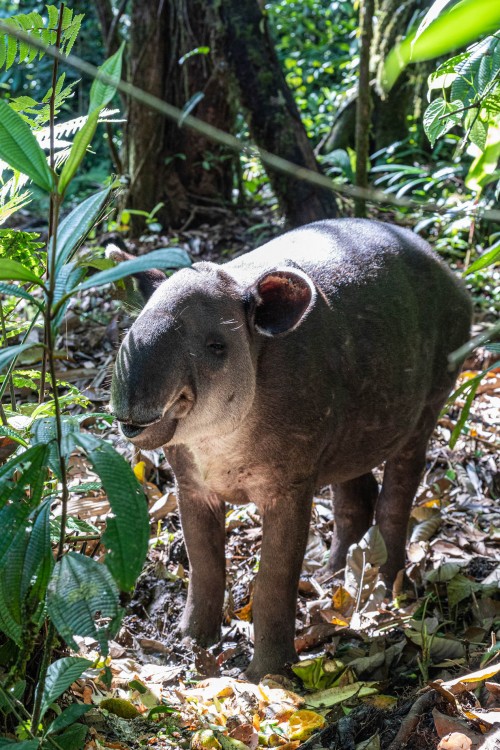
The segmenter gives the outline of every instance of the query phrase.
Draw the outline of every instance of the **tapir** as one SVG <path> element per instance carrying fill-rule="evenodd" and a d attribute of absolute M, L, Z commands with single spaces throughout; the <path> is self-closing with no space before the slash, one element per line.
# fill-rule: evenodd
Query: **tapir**
<path fill-rule="evenodd" d="M 122 342 L 113 371 L 111 407 L 124 435 L 139 448 L 154 449 L 163 446 L 176 478 L 180 515 L 189 561 L 189 590 L 179 631 L 206 646 L 219 638 L 225 586 L 225 505 L 254 502 L 261 513 L 263 529 L 260 564 L 253 597 L 254 655 L 245 675 L 252 680 L 281 671 L 286 663 L 296 660 L 294 636 L 297 590 L 307 540 L 314 489 L 334 485 L 334 531 L 328 567 L 333 573 L 344 567 L 348 547 L 359 540 L 376 520 L 389 552 L 382 572 L 389 585 L 404 566 L 406 532 L 411 507 L 425 463 L 427 443 L 456 378 L 458 367 L 449 365 L 448 355 L 468 340 L 472 306 L 461 283 L 420 237 L 405 228 L 369 220 L 344 219 L 321 221 L 293 230 L 223 265 L 200 261 L 166 279 L 160 271 L 145 272 L 137 279 L 147 302 Z M 381 492 L 371 469 L 385 463 Z"/>

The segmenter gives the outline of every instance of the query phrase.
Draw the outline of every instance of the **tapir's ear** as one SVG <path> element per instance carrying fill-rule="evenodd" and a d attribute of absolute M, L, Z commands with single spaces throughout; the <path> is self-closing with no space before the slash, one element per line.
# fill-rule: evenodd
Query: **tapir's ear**
<path fill-rule="evenodd" d="M 155 269 L 149 269 L 151 270 L 139 272 L 132 275 L 137 280 L 140 293 L 146 302 L 154 292 L 167 277 L 162 271 Z M 113 244 L 108 244 L 106 247 L 105 255 L 118 263 L 129 260 L 134 260 L 136 257 Z"/>
<path fill-rule="evenodd" d="M 292 331 L 300 325 L 313 305 L 316 297 L 316 290 L 310 278 L 303 272 L 297 269 L 278 269 L 267 273 L 258 280 L 253 289 L 254 305 L 254 326 L 261 333 L 268 336 L 275 336 Z"/>

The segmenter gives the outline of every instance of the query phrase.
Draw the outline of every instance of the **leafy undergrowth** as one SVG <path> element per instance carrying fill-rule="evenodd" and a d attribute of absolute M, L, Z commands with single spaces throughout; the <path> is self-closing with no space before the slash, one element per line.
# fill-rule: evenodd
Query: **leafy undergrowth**
<path fill-rule="evenodd" d="M 104 684 L 100 670 L 88 673 L 72 687 L 73 699 L 94 706 L 83 718 L 90 728 L 87 748 L 183 747 L 241 750 L 280 746 L 284 750 L 317 746 L 357 750 L 412 748 L 440 748 L 488 747 L 500 724 L 500 685 L 496 633 L 500 631 L 500 511 L 496 501 L 500 493 L 497 424 L 500 400 L 500 371 L 493 370 L 482 380 L 454 452 L 448 444 L 463 403 L 458 399 L 442 417 L 429 447 L 427 468 L 412 511 L 405 582 L 400 578 L 390 599 L 377 576 L 386 551 L 375 527 L 350 555 L 345 573 L 337 580 L 322 580 L 317 572 L 325 560 L 332 528 L 331 488 L 325 488 L 316 498 L 309 542 L 299 592 L 296 647 L 302 662 L 289 670 L 288 677 L 268 677 L 257 687 L 240 679 L 251 654 L 251 593 L 258 565 L 261 531 L 257 508 L 248 505 L 227 512 L 228 589 L 222 640 L 208 651 L 180 640 L 175 631 L 186 597 L 188 572 L 170 469 L 160 451 L 131 455 L 129 447 L 108 424 L 100 428 L 122 453 L 131 459 L 148 497 L 151 526 L 149 562 L 141 576 L 119 634 L 110 649 L 111 684 Z M 109 369 L 124 321 L 112 302 L 87 297 L 68 316 L 69 367 L 61 376 L 80 387 L 85 396 L 100 410 L 108 400 Z M 73 520 L 75 547 L 99 559 L 99 539 L 109 507 L 97 479 L 76 454 L 71 460 L 71 497 L 69 513 Z M 80 655 L 95 660 L 97 643 L 88 638 L 79 640 Z M 460 376 L 463 383 L 478 373 L 472 369 Z"/>

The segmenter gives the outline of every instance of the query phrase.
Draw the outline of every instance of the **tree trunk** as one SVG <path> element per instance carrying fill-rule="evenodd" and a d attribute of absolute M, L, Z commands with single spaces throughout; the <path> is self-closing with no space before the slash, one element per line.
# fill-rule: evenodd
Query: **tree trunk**
<path fill-rule="evenodd" d="M 131 12 L 130 43 L 130 79 L 133 84 L 162 99 L 182 108 L 196 95 L 202 97 L 192 112 L 201 119 L 226 131 L 232 131 L 234 114 L 231 108 L 226 67 L 217 57 L 217 46 L 214 42 L 215 26 L 204 0 L 133 0 Z M 189 221 L 206 221 L 218 216 L 216 208 L 231 200 L 235 157 L 222 147 L 214 144 L 201 135 L 176 124 L 132 99 L 129 104 L 126 132 L 126 147 L 130 183 L 127 208 L 151 211 L 160 201 L 165 205 L 154 215 L 163 225 L 178 228 Z M 133 231 L 136 235 L 142 226 L 134 218 Z"/>
<path fill-rule="evenodd" d="M 213 8 L 219 7 L 224 34 L 226 55 L 239 86 L 241 102 L 250 114 L 248 122 L 251 135 L 257 146 L 298 165 L 319 172 L 319 168 L 291 92 L 286 83 L 272 42 L 268 34 L 266 20 L 259 7 L 257 0 L 226 0 L 219 4 L 217 0 L 211 0 L 209 5 Z M 296 226 L 312 221 L 336 216 L 338 212 L 333 193 L 266 168 L 281 208 L 290 224 Z"/>
<path fill-rule="evenodd" d="M 433 65 L 432 61 L 413 66 L 405 71 L 388 94 L 382 97 L 380 91 L 380 86 L 372 86 L 372 96 L 373 106 L 371 120 L 371 150 L 375 152 L 407 137 L 408 133 L 408 116 L 415 113 L 420 92 L 424 93 L 425 83 Z M 380 77 L 384 61 L 390 50 L 400 38 L 404 36 L 412 19 L 418 11 L 429 7 L 431 0 L 380 0 L 377 12 L 377 23 L 374 27 L 375 33 L 371 51 L 372 65 L 372 78 Z M 357 94 L 339 109 L 321 152 L 326 154 L 338 148 L 355 147 L 355 113 Z"/>
<path fill-rule="evenodd" d="M 370 86 L 370 52 L 373 35 L 374 0 L 362 0 L 360 7 L 360 24 L 361 38 L 359 72 L 358 93 L 356 111 L 356 183 L 358 187 L 366 188 L 368 184 L 368 170 L 367 166 L 369 154 L 370 131 L 372 104 Z M 355 201 L 355 217 L 366 217 L 366 201 L 358 197 Z"/>

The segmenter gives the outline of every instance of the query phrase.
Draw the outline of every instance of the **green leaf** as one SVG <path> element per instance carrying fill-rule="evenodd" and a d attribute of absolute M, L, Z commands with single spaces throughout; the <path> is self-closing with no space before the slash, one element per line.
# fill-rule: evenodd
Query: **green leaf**
<path fill-rule="evenodd" d="M 463 0 L 450 9 L 446 9 L 436 17 L 436 8 L 443 9 L 442 0 L 436 0 L 421 24 L 417 33 L 408 36 L 391 50 L 384 63 L 383 84 L 386 91 L 390 90 L 401 73 L 410 62 L 419 62 L 444 55 L 455 49 L 466 46 L 485 34 L 495 32 L 500 26 L 500 3 L 496 0 Z M 433 19 L 429 24 L 428 18 Z"/>
<path fill-rule="evenodd" d="M 20 297 L 28 300 L 39 308 L 41 308 L 42 304 L 40 300 L 38 300 L 19 286 L 11 284 L 0 283 L 0 293 L 10 296 Z M 1 267 L 1 260 L 0 265 Z"/>
<path fill-rule="evenodd" d="M 18 645 L 21 645 L 24 621 L 23 614 L 23 601 L 21 596 L 20 587 L 28 538 L 26 529 L 22 528 L 20 533 L 16 532 L 13 537 L 4 558 L 0 578 L 0 629 Z"/>
<path fill-rule="evenodd" d="M 0 279 L 5 280 L 16 280 L 30 282 L 42 285 L 43 284 L 43 280 L 17 261 L 2 257 L 0 260 Z"/>
<path fill-rule="evenodd" d="M 488 123 L 483 122 L 479 117 L 473 123 L 469 135 L 471 142 L 475 145 L 482 151 L 484 151 L 486 144 L 488 129 Z"/>
<path fill-rule="evenodd" d="M 50 521 L 51 499 L 45 501 L 37 512 L 33 523 L 26 550 L 20 586 L 21 597 L 25 597 L 33 586 L 33 594 L 41 601 L 44 597 L 54 563 L 51 544 L 50 527 Z"/>
<path fill-rule="evenodd" d="M 63 733 L 56 736 L 54 739 L 57 743 L 57 747 L 63 750 L 83 750 L 85 743 L 85 739 L 89 729 L 86 725 L 79 723 L 72 726 Z M 47 750 L 51 746 L 49 744 Z"/>
<path fill-rule="evenodd" d="M 423 120 L 424 129 L 432 145 L 434 145 L 436 139 L 451 129 L 461 121 L 463 114 L 462 112 L 454 113 L 462 106 L 460 101 L 454 101 L 450 104 L 444 98 L 438 98 L 431 102 L 424 113 Z"/>
<path fill-rule="evenodd" d="M 490 123 L 486 140 L 486 144 L 483 153 L 478 156 L 473 162 L 469 170 L 465 183 L 469 189 L 480 192 L 490 182 L 494 179 L 500 154 L 500 125 L 494 125 Z"/>
<path fill-rule="evenodd" d="M 16 700 L 22 701 L 26 688 L 26 680 L 21 680 L 10 687 L 6 689 L 4 684 L 3 686 L 5 691 Z M 0 712 L 6 715 L 6 714 L 10 713 L 12 704 L 2 691 L 0 694 Z"/>
<path fill-rule="evenodd" d="M 48 165 L 45 155 L 35 138 L 28 124 L 9 106 L 5 100 L 0 100 L 0 158 L 12 168 L 21 172 L 29 177 L 41 188 L 47 192 L 51 191 L 53 187 L 53 177 Z"/>
<path fill-rule="evenodd" d="M 500 242 L 494 246 L 471 264 L 464 275 L 469 275 L 484 268 L 491 266 L 500 261 Z"/>
<path fill-rule="evenodd" d="M 464 427 L 470 412 L 471 407 L 481 380 L 478 379 L 473 382 L 468 392 L 459 418 L 453 430 L 449 443 L 451 450 L 455 447 L 457 441 Z"/>
<path fill-rule="evenodd" d="M 119 629 L 123 612 L 119 606 L 119 593 L 115 583 L 108 569 L 91 558 L 69 551 L 55 566 L 48 589 L 47 600 L 47 609 L 56 629 L 69 646 L 76 650 L 77 646 L 73 636 L 90 637 L 97 640 L 104 655 L 108 654 L 108 641 Z"/>
<path fill-rule="evenodd" d="M 24 351 L 28 349 L 32 348 L 37 345 L 33 342 L 22 344 L 6 348 L 5 350 L 0 352 L 0 371 L 4 369 L 17 357 Z"/>
<path fill-rule="evenodd" d="M 24 447 L 28 448 L 28 443 L 13 429 L 3 424 L 0 428 L 0 436 L 6 436 L 17 442 Z"/>
<path fill-rule="evenodd" d="M 178 127 L 182 126 L 187 116 L 194 110 L 198 103 L 204 99 L 205 95 L 203 92 L 196 92 L 184 105 L 182 109 L 182 114 L 178 121 Z"/>
<path fill-rule="evenodd" d="M 78 704 L 74 703 L 63 710 L 61 714 L 54 719 L 48 727 L 45 734 L 49 735 L 59 731 L 71 725 L 87 712 L 92 709 L 92 705 Z"/>
<path fill-rule="evenodd" d="M 187 252 L 179 248 L 164 248 L 149 253 L 136 259 L 120 263 L 113 268 L 96 274 L 78 286 L 74 291 L 81 291 L 86 289 L 93 288 L 116 281 L 130 275 L 155 268 L 158 269 L 175 269 L 183 267 L 190 267 L 191 261 Z"/>
<path fill-rule="evenodd" d="M 70 152 L 69 156 L 65 163 L 60 176 L 58 186 L 58 194 L 63 195 L 68 185 L 74 176 L 84 157 L 87 149 L 95 133 L 99 116 L 99 109 L 88 116 L 84 126 L 75 136 Z"/>
<path fill-rule="evenodd" d="M 91 89 L 90 94 L 89 115 L 96 111 L 98 112 L 110 102 L 116 91 L 116 87 L 121 80 L 122 59 L 124 47 L 124 42 L 119 49 L 99 67 L 99 72 L 107 76 L 112 80 L 109 82 L 105 82 L 96 78 L 93 83 Z"/>
<path fill-rule="evenodd" d="M 35 739 L 26 741 L 18 742 L 4 738 L 0 738 L 0 747 L 11 748 L 14 750 L 37 750 L 40 745 L 40 739 Z"/>
<path fill-rule="evenodd" d="M 47 464 L 56 476 L 60 477 L 59 451 L 56 439 L 57 435 L 56 418 L 48 416 L 35 419 L 31 427 L 32 440 L 32 444 L 36 445 L 40 444 L 48 446 Z M 75 433 L 80 431 L 79 421 L 73 417 L 68 415 L 64 415 L 61 420 L 62 437 L 61 444 L 61 454 L 65 459 L 69 458 L 75 444 Z"/>
<path fill-rule="evenodd" d="M 451 608 L 455 606 L 465 599 L 470 597 L 472 593 L 480 589 L 481 585 L 476 583 L 462 574 L 457 574 L 447 585 L 448 604 Z"/>
<path fill-rule="evenodd" d="M 82 433 L 77 436 L 77 441 L 86 452 L 89 460 L 101 480 L 112 510 L 113 516 L 108 516 L 106 530 L 101 542 L 109 549 L 105 562 L 122 592 L 132 590 L 145 560 L 148 548 L 149 532 L 149 519 L 147 505 L 143 491 L 132 470 L 123 457 L 117 453 L 111 445 L 91 435 Z"/>
<path fill-rule="evenodd" d="M 74 252 L 85 238 L 96 222 L 99 216 L 111 194 L 113 188 L 109 187 L 92 195 L 77 206 L 61 223 L 58 230 L 56 261 L 56 269 L 59 270 L 64 263 L 71 258 Z"/>
<path fill-rule="evenodd" d="M 91 667 L 93 663 L 87 659 L 76 657 L 65 657 L 52 663 L 48 668 L 45 682 L 42 693 L 40 718 L 42 718 L 53 702 L 63 694 L 81 675 L 87 668 Z"/>

